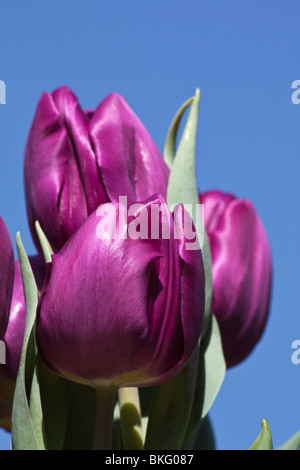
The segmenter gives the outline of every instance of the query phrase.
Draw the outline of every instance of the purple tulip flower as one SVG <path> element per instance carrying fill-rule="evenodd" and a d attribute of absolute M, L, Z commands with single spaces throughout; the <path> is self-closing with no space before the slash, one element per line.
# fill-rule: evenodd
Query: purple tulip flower
<path fill-rule="evenodd" d="M 8 323 L 11 299 L 12 295 L 13 286 L 14 278 L 14 256 L 13 249 L 10 237 L 8 231 L 4 222 L 0 216 L 0 267 L 1 265 L 0 274 L 0 340 L 2 340 L 6 331 Z"/>
<path fill-rule="evenodd" d="M 60 87 L 51 94 L 44 93 L 38 105 L 26 146 L 24 172 L 27 209 L 32 235 L 39 252 L 40 250 L 34 225 L 37 219 L 56 253 L 86 219 L 102 203 L 118 200 L 119 196 L 128 196 L 128 205 L 137 200 L 144 200 L 156 193 L 161 193 L 165 198 L 169 171 L 156 145 L 145 128 L 123 97 L 115 93 L 108 96 L 97 108 L 95 112 L 82 110 L 75 95 L 66 87 Z"/>
<path fill-rule="evenodd" d="M 19 260 L 15 262 L 15 272 L 12 297 L 10 309 L 8 325 L 5 333 L 4 340 L 6 347 L 6 365 L 0 365 L 0 426 L 10 431 L 10 422 L 13 399 L 15 384 L 17 376 L 22 349 L 25 329 L 25 301 Z M 29 259 L 37 284 L 39 291 L 41 290 L 45 276 L 45 265 L 38 256 L 31 256 Z"/>
<path fill-rule="evenodd" d="M 14 275 L 14 255 L 11 240 L 5 224 L 2 218 L 0 216 L 0 263 L 1 267 L 0 272 L 0 337 L 1 343 L 0 348 L 1 352 L 0 377 L 0 426 L 8 430 L 10 426 L 10 418 L 11 406 L 10 402 L 13 391 L 13 385 L 9 383 L 7 384 L 1 377 L 2 373 L 5 374 L 5 364 L 1 363 L 7 358 L 1 356 L 6 354 L 6 346 L 4 342 L 5 333 L 8 325 L 10 308 L 13 289 Z"/>
<path fill-rule="evenodd" d="M 218 321 L 221 331 L 223 346 L 227 367 L 231 367 L 243 361 L 251 352 L 262 336 L 268 317 L 270 302 L 272 271 L 271 251 L 265 230 L 251 202 L 243 199 L 238 199 L 232 195 L 217 191 L 211 191 L 200 195 L 200 201 L 204 206 L 205 225 L 208 235 L 212 257 L 213 295 L 212 310 Z"/>
<path fill-rule="evenodd" d="M 129 214 L 124 206 L 115 202 L 101 206 L 101 216 L 96 210 L 58 253 L 53 255 L 37 311 L 37 345 L 44 360 L 54 371 L 72 380 L 95 385 L 138 386 L 156 385 L 170 379 L 182 369 L 194 351 L 200 335 L 204 312 L 204 271 L 201 251 L 187 250 L 183 222 L 185 212 L 181 205 L 172 216 L 162 196 L 153 196 L 138 210 Z M 129 229 L 135 229 L 137 220 L 147 221 L 153 205 L 162 209 L 158 235 L 151 238 L 149 225 L 136 236 Z M 112 220 L 112 227 L 116 221 L 116 237 L 111 236 L 108 228 Z M 164 238 L 162 233 L 167 224 L 170 230 L 170 237 Z"/>

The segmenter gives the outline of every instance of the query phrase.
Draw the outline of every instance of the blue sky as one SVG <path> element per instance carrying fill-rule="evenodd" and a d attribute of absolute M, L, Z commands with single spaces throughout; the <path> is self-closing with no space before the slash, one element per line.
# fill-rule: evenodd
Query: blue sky
<path fill-rule="evenodd" d="M 271 313 L 264 336 L 252 355 L 243 363 L 227 373 L 224 384 L 211 412 L 218 449 L 247 449 L 258 435 L 262 417 L 268 420 L 276 447 L 300 429 L 300 406 L 299 402 L 300 366 L 291 364 L 292 342 L 300 338 L 299 282 L 300 198 L 300 106 L 291 103 L 292 81 L 300 79 L 299 41 L 300 0 L 242 0 L 171 0 L 126 0 L 82 0 L 20 1 L 2 0 L 0 10 L 0 79 L 5 81 L 7 89 L 6 105 L 0 105 L 0 213 L 7 225 L 13 241 L 17 231 L 21 231 L 23 242 L 29 254 L 36 252 L 28 229 L 23 186 L 23 158 L 26 139 L 37 103 L 43 91 L 52 91 L 58 86 L 67 85 L 76 93 L 83 108 L 93 108 L 111 92 L 116 91 L 122 94 L 147 127 L 158 146 L 162 150 L 169 125 L 177 108 L 200 87 L 201 95 L 197 149 L 197 176 L 200 191 L 218 188 L 251 200 L 255 205 L 269 236 L 273 254 L 274 276 Z M 0 430 L 0 449 L 9 449 L 10 436 Z"/>

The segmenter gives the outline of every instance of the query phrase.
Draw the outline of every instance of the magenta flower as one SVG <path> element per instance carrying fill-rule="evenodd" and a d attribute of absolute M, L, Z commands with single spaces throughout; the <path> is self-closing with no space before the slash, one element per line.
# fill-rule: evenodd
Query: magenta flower
<path fill-rule="evenodd" d="M 13 286 L 14 278 L 14 256 L 13 249 L 10 237 L 8 231 L 4 222 L 0 216 L 0 267 L 1 265 L 0 274 L 0 340 L 2 340 L 4 336 L 8 323 L 11 299 L 12 295 Z"/>
<path fill-rule="evenodd" d="M 38 220 L 54 250 L 58 251 L 75 231 L 79 228 L 89 215 L 96 210 L 99 204 L 117 200 L 120 195 L 127 196 L 129 205 L 136 200 L 144 200 L 156 193 L 166 196 L 168 170 L 158 149 L 143 125 L 131 109 L 123 97 L 117 94 L 111 94 L 99 105 L 95 112 L 82 110 L 75 95 L 66 87 L 56 89 L 52 94 L 44 93 L 38 105 L 36 113 L 29 135 L 26 148 L 24 172 L 25 176 L 25 187 L 28 216 L 33 238 L 39 250 L 39 244 L 36 234 L 34 224 Z"/>
<path fill-rule="evenodd" d="M 0 426 L 8 430 L 10 427 L 10 419 L 11 405 L 13 390 L 13 384 L 8 383 L 2 378 L 2 374 L 5 374 L 5 364 L 2 363 L 6 358 L 2 356 L 6 354 L 6 347 L 3 341 L 8 324 L 14 278 L 14 256 L 13 249 L 9 234 L 3 219 L 0 217 L 0 289 L 0 337 L 1 343 L 0 347 L 1 352 L 0 375 Z"/>
<path fill-rule="evenodd" d="M 3 427 L 9 431 L 12 405 L 16 378 L 17 376 L 22 349 L 25 329 L 25 303 L 22 280 L 19 261 L 15 261 L 15 272 L 12 297 L 9 315 L 9 319 L 4 338 L 6 349 L 6 364 L 0 365 L 0 427 Z M 38 256 L 28 257 L 39 289 L 41 290 L 45 276 L 45 266 Z"/>
<path fill-rule="evenodd" d="M 200 195 L 200 202 L 204 204 L 205 224 L 208 235 L 212 256 L 213 294 L 212 310 L 218 320 L 221 332 L 227 368 L 238 364 L 248 356 L 262 336 L 268 317 L 270 302 L 272 271 L 271 252 L 267 236 L 263 226 L 251 202 L 243 199 L 237 199 L 233 195 L 224 193 L 220 191 L 211 191 Z"/>
<path fill-rule="evenodd" d="M 107 204 L 91 215 L 58 254 L 53 255 L 38 308 L 36 337 L 39 350 L 46 363 L 59 374 L 80 382 L 87 382 L 96 385 L 139 386 L 159 384 L 177 374 L 186 363 L 195 349 L 200 335 L 204 312 L 204 272 L 201 251 L 187 251 L 183 223 L 184 210 L 180 205 L 173 218 L 162 197 L 156 196 L 150 199 L 138 210 L 129 216 L 126 208 L 118 203 Z M 135 232 L 137 220 L 149 221 L 149 214 L 154 205 L 162 210 L 157 235 L 151 238 L 149 225 L 139 232 Z M 112 237 L 107 226 L 116 221 L 116 237 Z M 170 231 L 170 237 L 164 238 L 161 233 L 167 225 Z"/>
<path fill-rule="evenodd" d="M 8 325 L 5 336 L 6 350 L 6 367 L 9 375 L 15 379 L 17 375 L 22 349 L 25 326 L 25 303 L 23 287 L 19 261 L 15 260 L 15 275 L 11 305 Z M 30 256 L 29 260 L 34 274 L 39 292 L 42 288 L 45 277 L 45 265 L 39 256 Z"/>

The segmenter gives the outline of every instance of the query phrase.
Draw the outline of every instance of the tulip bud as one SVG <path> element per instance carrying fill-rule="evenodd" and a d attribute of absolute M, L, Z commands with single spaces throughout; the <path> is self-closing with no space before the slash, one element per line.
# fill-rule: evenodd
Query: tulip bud
<path fill-rule="evenodd" d="M 75 95 L 66 87 L 56 89 L 52 94 L 44 93 L 38 105 L 26 146 L 24 172 L 27 209 L 32 235 L 38 249 L 40 250 L 34 224 L 38 220 L 54 251 L 57 252 L 86 219 L 101 204 L 116 200 L 121 196 L 127 196 L 129 202 L 145 199 L 156 193 L 166 196 L 168 169 L 158 149 L 143 125 L 131 109 L 123 97 L 117 94 L 111 94 L 99 105 L 95 112 L 82 110 Z"/>
<path fill-rule="evenodd" d="M 6 349 L 6 363 L 0 366 L 0 427 L 4 427 L 5 429 L 9 430 L 14 391 L 22 350 L 25 327 L 25 318 L 26 314 L 24 294 L 20 266 L 18 259 L 15 263 L 15 272 L 12 297 L 8 324 L 4 338 Z M 38 256 L 31 256 L 29 259 L 37 284 L 39 291 L 42 287 L 45 275 L 45 266 Z"/>
<path fill-rule="evenodd" d="M 4 336 L 7 329 L 14 279 L 14 256 L 13 249 L 9 234 L 3 219 L 0 217 L 0 290 L 0 338 L 1 342 L 0 355 L 1 353 L 0 362 L 0 426 L 9 431 L 10 425 L 11 402 L 13 391 L 13 384 L 1 378 L 5 370 L 6 354 L 6 346 L 4 340 Z"/>
<path fill-rule="evenodd" d="M 0 340 L 2 340 L 4 336 L 8 323 L 11 299 L 12 295 L 14 276 L 14 256 L 13 249 L 10 237 L 8 231 L 4 222 L 0 216 L 0 267 L 1 265 L 0 274 Z"/>
<path fill-rule="evenodd" d="M 263 334 L 269 313 L 272 271 L 271 252 L 267 236 L 263 226 L 251 202 L 217 191 L 211 191 L 200 195 L 200 202 L 204 204 L 205 224 L 208 235 L 212 257 L 213 296 L 212 309 L 219 323 L 227 367 L 231 367 L 241 362 L 248 356 Z"/>
<path fill-rule="evenodd" d="M 38 348 L 44 360 L 55 372 L 75 381 L 101 386 L 148 386 L 158 384 L 170 379 L 181 370 L 191 356 L 199 339 L 204 313 L 204 272 L 201 251 L 187 250 L 184 229 L 184 209 L 179 205 L 173 217 L 161 196 L 154 196 L 133 211 L 118 203 L 112 203 L 101 206 L 87 220 L 62 249 L 58 254 L 53 255 L 37 311 L 37 324 L 36 335 Z M 148 219 L 154 205 L 160 210 L 160 217 L 153 233 L 153 219 Z M 162 235 L 167 226 L 171 236 Z M 140 232 L 135 230 L 140 223 Z"/>

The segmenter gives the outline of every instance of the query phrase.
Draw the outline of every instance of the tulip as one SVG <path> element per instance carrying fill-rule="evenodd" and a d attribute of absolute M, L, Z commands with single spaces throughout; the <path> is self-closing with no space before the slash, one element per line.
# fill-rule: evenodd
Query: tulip
<path fill-rule="evenodd" d="M 14 391 L 22 350 L 25 327 L 25 303 L 22 280 L 19 260 L 15 261 L 15 272 L 12 297 L 8 324 L 4 338 L 6 349 L 6 364 L 0 366 L 0 427 L 10 431 L 10 419 L 11 415 Z M 37 284 L 39 290 L 41 290 L 45 275 L 45 266 L 38 256 L 31 256 L 29 259 Z"/>
<path fill-rule="evenodd" d="M 14 256 L 13 249 L 10 237 L 8 231 L 4 222 L 0 216 L 0 267 L 1 265 L 0 274 L 0 340 L 2 340 L 4 336 L 8 323 L 11 299 L 12 295 L 14 276 Z"/>
<path fill-rule="evenodd" d="M 212 304 L 212 310 L 218 321 L 221 333 L 225 359 L 228 368 L 238 364 L 248 356 L 260 339 L 264 331 L 269 313 L 272 271 L 271 252 L 266 232 L 251 202 L 220 191 L 211 191 L 200 195 L 200 201 L 204 206 L 205 225 L 208 235 L 212 258 L 213 297 Z"/>
<path fill-rule="evenodd" d="M 103 205 L 89 217 L 58 254 L 54 254 L 50 263 L 44 287 L 37 310 L 36 338 L 39 351 L 44 360 L 55 372 L 72 380 L 99 386 L 129 387 L 157 385 L 170 379 L 180 371 L 192 355 L 200 336 L 204 312 L 204 272 L 201 251 L 187 250 L 183 222 L 185 213 L 182 206 L 178 206 L 173 217 L 161 196 L 154 196 L 133 211 L 116 202 Z M 151 238 L 147 221 L 153 205 L 161 209 L 158 235 Z M 162 233 L 167 224 L 170 230 L 170 237 L 163 237 Z M 143 221 L 143 230 L 135 232 L 137 221 Z M 111 234 L 108 227 L 116 222 L 116 234 Z"/>
<path fill-rule="evenodd" d="M 101 204 L 116 200 L 121 196 L 127 196 L 129 204 L 136 200 L 144 200 L 156 193 L 166 196 L 168 169 L 158 149 L 145 128 L 123 97 L 115 93 L 108 96 L 97 108 L 94 112 L 90 110 L 83 112 L 75 95 L 66 87 L 60 87 L 51 94 L 44 93 L 38 105 L 26 145 L 24 169 L 26 199 L 29 222 L 33 238 L 40 252 L 40 248 L 35 229 L 35 221 L 38 220 L 54 251 L 57 252 L 86 219 Z"/>
<path fill-rule="evenodd" d="M 13 385 L 9 379 L 8 382 L 1 377 L 5 374 L 6 367 L 4 363 L 6 360 L 6 346 L 4 341 L 4 337 L 8 324 L 10 307 L 13 288 L 14 276 L 14 258 L 13 249 L 9 234 L 3 219 L 0 216 L 0 262 L 1 266 L 0 273 L 0 334 L 1 346 L 0 351 L 1 355 L 0 368 L 0 426 L 8 430 L 9 430 L 10 424 L 11 403 L 13 392 Z"/>

